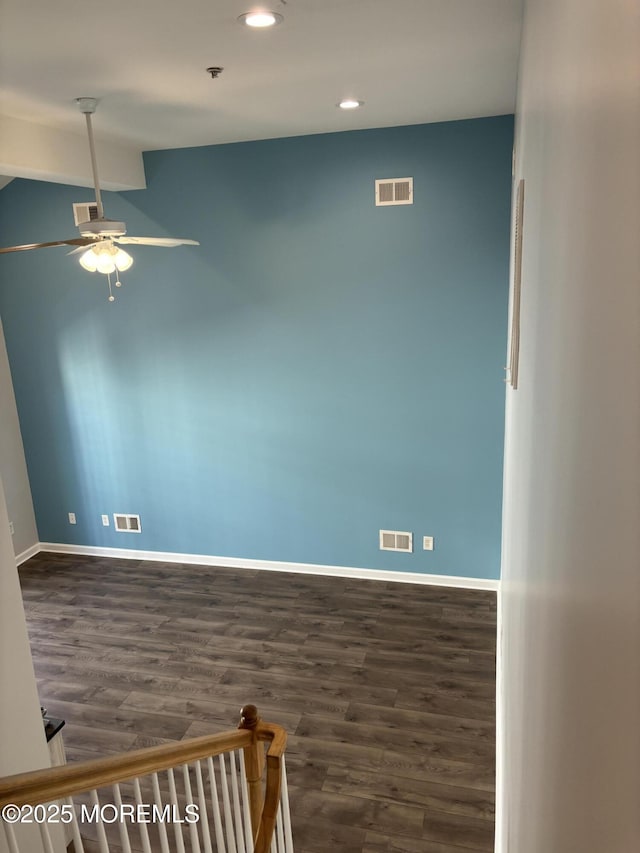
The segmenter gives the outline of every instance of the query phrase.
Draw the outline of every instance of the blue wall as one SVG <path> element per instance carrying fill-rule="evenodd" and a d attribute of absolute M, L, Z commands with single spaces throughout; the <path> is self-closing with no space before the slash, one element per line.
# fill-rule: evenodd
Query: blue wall
<path fill-rule="evenodd" d="M 512 117 L 494 118 L 149 153 L 145 156 L 148 190 L 104 195 L 107 215 L 127 221 L 129 234 L 186 236 L 200 240 L 200 248 L 131 248 L 135 261 L 114 304 L 108 304 L 105 277 L 85 272 L 60 248 L 0 257 L 0 301 L 41 541 L 47 541 L 496 578 L 499 568 Z M 71 202 L 91 199 L 90 190 L 17 180 L 0 193 L 0 219 L 3 245 L 74 235 Z M 374 178 L 414 176 L 415 205 L 377 209 L 373 202 Z M 413 530 L 417 547 L 411 556 L 380 551 L 378 529 Z M 100 515 L 116 511 L 141 513 L 142 535 L 122 535 L 101 526 Z M 419 550 L 423 534 L 435 535 L 435 552 Z M 79 524 L 70 527 L 66 512 L 75 510 Z"/>

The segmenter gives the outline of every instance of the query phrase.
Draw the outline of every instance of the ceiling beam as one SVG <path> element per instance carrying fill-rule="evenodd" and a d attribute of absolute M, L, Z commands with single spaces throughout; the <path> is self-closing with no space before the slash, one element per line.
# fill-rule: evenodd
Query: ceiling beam
<path fill-rule="evenodd" d="M 0 116 L 0 175 L 32 179 L 92 188 L 93 184 L 87 136 L 82 133 L 75 133 L 10 117 Z M 142 153 L 138 148 L 119 143 L 96 140 L 100 184 L 103 189 L 116 191 L 146 188 Z"/>

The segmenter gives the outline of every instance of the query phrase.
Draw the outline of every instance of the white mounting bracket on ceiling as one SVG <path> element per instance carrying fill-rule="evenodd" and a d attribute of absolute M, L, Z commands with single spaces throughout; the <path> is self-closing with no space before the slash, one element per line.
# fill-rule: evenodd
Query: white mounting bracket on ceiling
<path fill-rule="evenodd" d="M 93 114 L 97 108 L 98 99 L 89 97 L 80 97 L 75 99 L 81 112 L 84 114 Z"/>

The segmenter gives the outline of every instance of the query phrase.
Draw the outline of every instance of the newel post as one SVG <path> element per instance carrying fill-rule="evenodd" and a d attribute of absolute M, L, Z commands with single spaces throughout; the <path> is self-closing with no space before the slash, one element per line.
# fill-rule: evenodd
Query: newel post
<path fill-rule="evenodd" d="M 254 842 L 256 840 L 260 825 L 264 801 L 264 797 L 262 780 L 265 760 L 263 745 L 256 736 L 256 731 L 259 721 L 257 708 L 253 705 L 242 706 L 239 729 L 251 730 L 254 734 L 251 745 L 243 748 L 245 768 L 249 791 L 251 820 Z"/>

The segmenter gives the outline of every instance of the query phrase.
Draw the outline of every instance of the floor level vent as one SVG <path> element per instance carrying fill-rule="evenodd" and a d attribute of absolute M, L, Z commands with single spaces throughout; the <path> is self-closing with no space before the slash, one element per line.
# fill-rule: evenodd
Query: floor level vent
<path fill-rule="evenodd" d="M 379 530 L 379 542 L 380 550 L 406 552 L 411 553 L 413 550 L 412 533 L 399 531 Z"/>
<path fill-rule="evenodd" d="M 140 515 L 135 515 L 114 513 L 114 527 L 117 532 L 125 532 L 140 533 L 141 531 Z"/>

